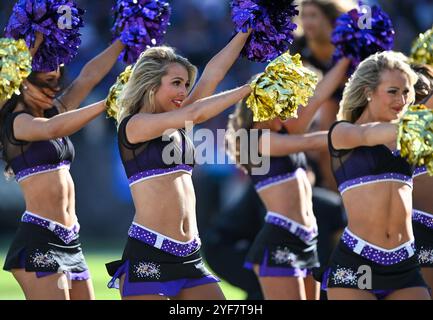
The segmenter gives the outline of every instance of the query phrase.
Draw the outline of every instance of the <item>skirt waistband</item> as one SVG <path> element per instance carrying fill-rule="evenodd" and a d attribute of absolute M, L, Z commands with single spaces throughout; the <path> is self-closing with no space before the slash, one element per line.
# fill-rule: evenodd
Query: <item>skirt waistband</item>
<path fill-rule="evenodd" d="M 265 217 L 265 222 L 271 224 L 278 226 L 287 230 L 291 233 L 298 237 L 305 242 L 309 242 L 318 235 L 318 230 L 317 225 L 313 226 L 309 228 L 289 218 L 277 213 L 269 211 Z"/>
<path fill-rule="evenodd" d="M 191 241 L 185 242 L 178 241 L 154 231 L 134 222 L 133 222 L 128 231 L 129 237 L 136 239 L 147 244 L 163 251 L 177 256 L 184 257 L 189 255 L 196 251 L 200 248 L 201 244 L 200 238 L 196 235 Z"/>
<path fill-rule="evenodd" d="M 372 244 L 360 238 L 354 234 L 346 228 L 340 240 L 351 250 L 357 254 L 369 260 L 382 265 L 391 265 L 399 263 L 411 257 L 415 254 L 415 245 L 413 239 L 393 249 L 385 249 L 378 246 Z"/>
<path fill-rule="evenodd" d="M 433 215 L 429 213 L 420 210 L 414 209 L 413 210 L 412 220 L 422 224 L 431 229 L 433 229 Z"/>
<path fill-rule="evenodd" d="M 20 220 L 25 223 L 29 223 L 37 225 L 47 229 L 51 231 L 61 239 L 64 243 L 68 244 L 77 238 L 80 228 L 78 221 L 71 227 L 67 227 L 64 225 L 46 218 L 44 218 L 28 211 L 25 211 Z"/>

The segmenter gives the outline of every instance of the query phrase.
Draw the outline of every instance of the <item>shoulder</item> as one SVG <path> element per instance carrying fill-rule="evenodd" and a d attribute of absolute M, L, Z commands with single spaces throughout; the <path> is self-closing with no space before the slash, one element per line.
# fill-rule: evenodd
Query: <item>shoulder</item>
<path fill-rule="evenodd" d="M 339 141 L 344 138 L 351 134 L 351 132 L 358 126 L 347 121 L 345 120 L 340 120 L 342 121 L 337 121 L 332 124 L 328 132 L 328 147 L 332 154 L 342 149 L 337 146 L 340 144 Z"/>

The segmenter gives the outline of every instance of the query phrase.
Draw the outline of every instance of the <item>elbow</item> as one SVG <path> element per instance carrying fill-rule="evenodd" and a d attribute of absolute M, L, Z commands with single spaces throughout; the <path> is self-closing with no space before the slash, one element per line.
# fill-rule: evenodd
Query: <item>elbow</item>
<path fill-rule="evenodd" d="M 205 69 L 203 73 L 203 77 L 202 81 L 204 81 L 210 83 L 214 83 L 218 84 L 219 83 L 223 80 L 225 76 L 225 72 L 223 72 L 220 67 L 219 69 L 218 67 L 213 65 L 211 60 L 206 66 Z"/>
<path fill-rule="evenodd" d="M 87 65 L 86 65 L 80 73 L 79 77 L 78 78 L 80 82 L 91 88 L 95 87 L 98 83 L 99 82 L 97 74 L 97 72 L 93 72 L 91 69 L 93 69 Z"/>
<path fill-rule="evenodd" d="M 49 123 L 48 121 L 46 131 L 46 139 L 54 139 L 63 137 L 67 135 L 63 127 L 54 123 Z"/>
<path fill-rule="evenodd" d="M 199 124 L 205 121 L 204 116 L 202 112 L 199 108 L 193 108 L 196 110 L 192 110 L 190 117 L 189 117 L 193 123 L 194 124 Z"/>
<path fill-rule="evenodd" d="M 200 107 L 200 105 L 192 105 L 189 109 L 189 114 L 186 118 L 193 122 L 193 124 L 199 124 L 206 121 L 207 119 L 203 111 L 203 108 Z"/>
<path fill-rule="evenodd" d="M 49 124 L 46 131 L 47 139 L 56 139 L 56 138 L 60 137 L 60 128 L 57 126 Z"/>

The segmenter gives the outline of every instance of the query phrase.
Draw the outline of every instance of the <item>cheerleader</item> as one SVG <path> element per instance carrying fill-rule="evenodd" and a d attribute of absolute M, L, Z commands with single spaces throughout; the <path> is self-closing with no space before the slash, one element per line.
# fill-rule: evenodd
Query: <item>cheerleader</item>
<path fill-rule="evenodd" d="M 195 212 L 195 195 L 191 177 L 194 164 L 194 147 L 185 130 L 186 122 L 201 123 L 217 115 L 250 93 L 249 85 L 209 97 L 214 91 L 238 56 L 250 33 L 239 32 L 229 44 L 208 63 L 200 80 L 193 91 L 189 94 L 196 77 L 196 68 L 186 59 L 178 55 L 169 47 L 154 47 L 143 52 L 132 70 L 131 75 L 121 94 L 119 102 L 118 124 L 118 141 L 120 153 L 129 183 L 135 207 L 135 216 L 128 232 L 128 238 L 121 260 L 107 264 L 107 269 L 112 278 L 108 285 L 111 288 L 119 288 L 122 299 L 152 300 L 165 299 L 224 299 L 224 295 L 216 282 L 220 281 L 212 275 L 205 266 L 200 255 L 200 239 L 197 227 Z"/>
<path fill-rule="evenodd" d="M 336 66 L 322 79 L 307 106 L 299 111 L 299 117 L 284 122 L 278 119 L 259 122 L 253 122 L 253 113 L 244 100 L 238 104 L 234 113 L 230 116 L 227 139 L 230 153 L 245 173 L 249 174 L 257 192 L 266 208 L 267 212 L 264 225 L 256 237 L 246 258 L 245 267 L 254 270 L 259 280 L 265 299 L 273 300 L 280 299 L 298 300 L 305 299 L 313 300 L 318 299 L 319 288 L 312 276 L 312 269 L 319 266 L 317 251 L 317 241 L 318 229 L 312 208 L 312 189 L 306 173 L 307 163 L 303 151 L 325 149 L 327 144 L 326 132 L 303 134 L 309 127 L 316 111 L 330 97 L 344 77 L 350 60 L 345 58 L 338 62 Z M 257 130 L 257 143 L 259 154 L 269 161 L 269 169 L 266 173 L 254 174 L 254 165 L 249 160 L 247 164 L 240 161 L 246 152 L 237 141 L 238 135 L 241 130 L 247 130 L 252 140 L 252 130 Z M 265 145 L 269 145 L 269 150 L 265 150 Z"/>
<path fill-rule="evenodd" d="M 20 95 L 14 95 L 5 103 L 0 112 L 1 146 L 3 160 L 7 163 L 6 174 L 15 178 L 22 190 L 26 206 L 17 231 L 5 259 L 4 269 L 11 272 L 23 290 L 26 299 L 94 299 L 94 292 L 88 268 L 83 255 L 79 238 L 80 227 L 75 210 L 75 194 L 74 183 L 68 169 L 75 157 L 74 147 L 68 136 L 78 131 L 92 120 L 105 111 L 106 107 L 104 100 L 88 107 L 75 110 L 91 91 L 111 69 L 124 47 L 120 41 L 116 41 L 104 51 L 85 65 L 79 75 L 66 90 L 62 91 L 63 66 L 58 65 L 49 71 L 36 71 L 51 66 L 53 62 L 38 58 L 33 60 L 33 71 L 20 87 Z M 35 58 L 48 38 L 36 31 L 36 40 L 30 51 Z M 11 23 L 12 26 L 23 26 L 19 24 Z"/>
<path fill-rule="evenodd" d="M 323 276 L 323 286 L 328 287 L 328 299 L 366 299 L 370 300 L 383 299 L 393 300 L 402 299 L 430 299 L 415 253 L 415 247 L 411 221 L 412 209 L 412 168 L 396 151 L 397 128 L 393 121 L 398 120 L 407 106 L 414 101 L 414 86 L 418 77 L 405 62 L 404 56 L 389 51 L 372 55 L 360 64 L 346 85 L 340 107 L 339 120 L 330 128 L 328 145 L 332 160 L 332 169 L 348 215 L 348 226 L 343 234 L 331 260 L 329 267 Z"/>

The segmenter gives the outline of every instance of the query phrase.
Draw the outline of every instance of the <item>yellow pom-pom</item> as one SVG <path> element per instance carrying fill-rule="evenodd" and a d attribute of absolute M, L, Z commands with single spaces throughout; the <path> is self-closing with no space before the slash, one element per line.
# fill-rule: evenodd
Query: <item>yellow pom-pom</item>
<path fill-rule="evenodd" d="M 28 48 L 24 40 L 17 40 L 6 38 L 0 38 L 0 101 L 5 101 L 11 98 L 14 93 L 19 95 L 20 93 L 19 89 L 22 82 L 31 72 L 31 66 L 32 58 Z"/>
<path fill-rule="evenodd" d="M 418 37 L 414 42 L 412 46 L 411 51 L 410 57 L 412 61 L 416 63 L 423 64 L 433 65 L 433 28 L 421 34 Z"/>
<path fill-rule="evenodd" d="M 117 79 L 115 84 L 110 88 L 108 96 L 106 100 L 107 109 L 107 113 L 109 117 L 116 119 L 119 111 L 118 100 L 123 89 L 126 83 L 128 82 L 131 75 L 133 66 L 130 65 L 119 75 Z"/>
<path fill-rule="evenodd" d="M 254 121 L 267 121 L 278 117 L 283 120 L 290 118 L 297 118 L 297 110 L 300 105 L 306 105 L 310 96 L 312 96 L 318 80 L 316 74 L 302 65 L 301 58 L 299 54 L 292 56 L 287 52 L 274 60 L 266 67 L 265 72 L 261 74 L 251 83 L 252 93 L 247 99 L 246 104 L 253 111 L 254 117 Z"/>
<path fill-rule="evenodd" d="M 429 109 L 423 105 L 414 105 L 409 107 L 407 111 L 400 120 L 398 134 L 397 147 L 400 151 L 401 156 L 406 158 L 409 163 L 414 166 L 426 166 L 429 174 L 433 176 L 433 110 Z"/>

